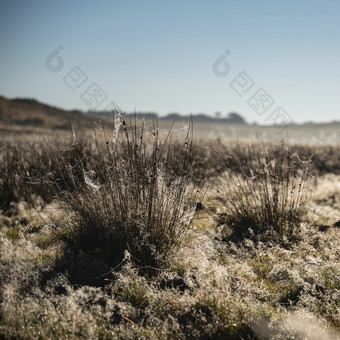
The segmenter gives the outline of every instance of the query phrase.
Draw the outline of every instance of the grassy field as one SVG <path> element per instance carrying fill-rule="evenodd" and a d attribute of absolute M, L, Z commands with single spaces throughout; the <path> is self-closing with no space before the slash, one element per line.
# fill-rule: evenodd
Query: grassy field
<path fill-rule="evenodd" d="M 227 128 L 216 127 L 208 132 L 201 125 L 181 124 L 172 127 L 161 122 L 158 130 L 151 122 L 127 121 L 118 116 L 110 129 L 97 128 L 83 132 L 39 129 L 7 128 L 0 142 L 0 338 L 11 339 L 340 339 L 340 148 L 335 131 L 329 125 L 323 134 L 311 127 L 304 140 L 294 128 L 280 140 L 269 137 L 275 134 L 275 128 Z M 250 141 L 250 130 L 256 136 Z M 310 139 L 312 135 L 321 137 L 316 140 Z"/>

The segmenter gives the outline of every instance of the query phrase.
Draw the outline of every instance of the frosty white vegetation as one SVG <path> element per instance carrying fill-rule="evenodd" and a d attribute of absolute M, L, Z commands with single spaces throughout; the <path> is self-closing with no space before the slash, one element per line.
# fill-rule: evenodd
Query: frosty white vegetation
<path fill-rule="evenodd" d="M 7 154 L 6 167 L 14 167 L 18 176 L 27 171 L 41 178 L 44 185 L 53 184 L 56 195 L 49 197 L 41 188 L 36 176 L 31 178 L 22 195 L 28 203 L 18 199 L 16 189 L 22 180 L 0 166 L 2 179 L 1 188 L 12 188 L 14 195 L 2 190 L 2 212 L 0 220 L 0 338 L 39 339 L 249 339 L 339 339 L 340 321 L 340 190 L 340 175 L 323 173 L 323 164 L 319 166 L 315 182 L 311 166 L 315 160 L 294 153 L 300 146 L 268 144 L 260 148 L 255 144 L 235 149 L 222 144 L 209 151 L 220 152 L 220 166 L 212 162 L 206 149 L 192 142 L 192 129 L 184 139 L 170 141 L 170 136 L 161 136 L 155 125 L 151 128 L 118 119 L 112 137 L 97 137 L 92 146 L 73 137 L 72 146 L 61 150 L 32 148 L 34 165 L 16 147 Z M 38 161 L 38 153 L 44 160 L 44 168 Z M 58 172 L 53 172 L 52 165 L 58 167 Z"/>

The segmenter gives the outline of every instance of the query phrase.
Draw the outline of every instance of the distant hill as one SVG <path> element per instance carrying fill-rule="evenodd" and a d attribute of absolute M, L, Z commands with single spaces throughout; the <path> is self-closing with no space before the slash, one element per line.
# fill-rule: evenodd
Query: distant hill
<path fill-rule="evenodd" d="M 70 127 L 70 121 L 77 127 L 93 127 L 94 118 L 80 111 L 68 111 L 41 103 L 33 99 L 8 99 L 0 95 L 0 124 L 5 125 L 14 125 L 26 127 L 36 127 L 56 129 L 66 129 Z"/>

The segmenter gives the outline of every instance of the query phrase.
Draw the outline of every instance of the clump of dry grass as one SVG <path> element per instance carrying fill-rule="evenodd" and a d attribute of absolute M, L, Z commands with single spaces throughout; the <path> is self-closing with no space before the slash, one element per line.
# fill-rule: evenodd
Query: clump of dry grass
<path fill-rule="evenodd" d="M 311 159 L 302 160 L 297 153 L 292 153 L 287 141 L 276 145 L 272 143 L 266 144 L 259 142 L 248 147 L 246 151 L 247 158 L 227 168 L 225 172 L 225 176 L 223 185 L 226 190 L 216 189 L 216 193 L 225 206 L 225 211 L 219 215 L 220 224 L 225 224 L 234 230 L 234 236 L 241 237 L 250 227 L 255 234 L 271 230 L 282 236 L 293 238 L 299 231 L 299 226 L 306 212 L 305 207 L 311 192 L 312 177 L 312 164 Z M 244 155 L 245 151 L 240 149 L 240 153 Z M 221 189 L 221 182 L 217 185 Z"/>
<path fill-rule="evenodd" d="M 143 121 L 127 121 L 119 115 L 116 118 L 112 139 L 107 136 L 107 132 L 103 129 L 104 141 L 96 139 L 97 149 L 105 148 L 106 154 L 101 152 L 79 159 L 77 163 L 82 165 L 82 179 L 74 172 L 74 167 L 62 165 L 61 168 L 69 168 L 68 176 L 71 180 L 72 189 L 59 193 L 63 208 L 67 212 L 66 217 L 59 225 L 56 231 L 57 240 L 61 241 L 65 254 L 85 254 L 95 257 L 110 267 L 116 267 L 122 261 L 124 253 L 127 249 L 136 264 L 144 268 L 158 267 L 164 265 L 168 253 L 181 242 L 192 217 L 198 192 L 197 188 L 189 185 L 190 180 L 189 173 L 191 165 L 190 158 L 192 154 L 192 123 L 190 123 L 187 134 L 180 148 L 176 152 L 176 160 L 172 158 L 171 169 L 168 160 L 172 150 L 172 144 L 168 144 L 169 134 L 162 140 L 156 127 L 147 127 Z M 144 140 L 151 139 L 151 145 Z M 176 172 L 170 170 L 176 166 Z"/>

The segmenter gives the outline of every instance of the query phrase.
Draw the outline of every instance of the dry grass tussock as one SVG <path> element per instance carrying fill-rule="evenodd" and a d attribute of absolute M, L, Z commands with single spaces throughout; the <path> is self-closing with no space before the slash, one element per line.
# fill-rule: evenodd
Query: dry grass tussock
<path fill-rule="evenodd" d="M 61 338 L 68 339 L 320 339 L 340 339 L 340 234 L 337 222 L 340 218 L 340 176 L 311 170 L 313 159 L 295 153 L 297 146 L 254 143 L 235 146 L 213 142 L 204 146 L 192 141 L 191 126 L 187 135 L 174 141 L 171 134 L 163 136 L 155 126 L 147 126 L 141 122 L 127 122 L 118 116 L 112 132 L 102 130 L 92 142 L 73 138 L 61 148 L 44 143 L 31 148 L 32 155 L 19 143 L 16 147 L 3 141 L 7 167 L 13 166 L 15 177 L 2 165 L 0 175 L 2 188 L 15 189 L 12 198 L 2 190 L 1 195 L 7 200 L 0 218 L 0 338 L 41 339 Z M 38 153 L 42 156 L 44 173 L 39 173 Z M 220 163 L 208 153 L 220 155 Z M 207 164 L 211 156 L 215 163 Z"/>
<path fill-rule="evenodd" d="M 286 141 L 279 144 L 252 143 L 245 149 L 241 149 L 239 144 L 235 146 L 238 154 L 246 155 L 246 159 L 240 157 L 225 167 L 225 171 L 218 178 L 213 178 L 210 182 L 211 190 L 215 192 L 216 198 L 222 204 L 223 212 L 217 212 L 220 224 L 233 229 L 234 237 L 240 237 L 251 228 L 253 233 L 258 234 L 266 230 L 270 230 L 289 239 L 298 237 L 300 225 L 306 214 L 306 204 L 310 198 L 313 181 L 311 158 L 301 159 L 297 153 L 292 151 Z M 216 211 L 216 202 L 212 202 L 212 211 Z"/>
<path fill-rule="evenodd" d="M 66 259 L 82 254 L 105 263 L 110 268 L 119 266 L 123 259 L 124 253 L 127 250 L 135 264 L 151 273 L 153 267 L 162 267 L 166 262 L 168 252 L 179 245 L 185 235 L 199 192 L 199 188 L 190 184 L 189 172 L 191 167 L 190 157 L 192 153 L 192 124 L 182 144 L 174 149 L 172 144 L 168 143 L 171 132 L 162 141 L 159 135 L 159 130 L 155 127 L 149 137 L 144 122 L 126 122 L 123 118 L 117 117 L 113 138 L 109 139 L 104 135 L 103 144 L 96 138 L 96 149 L 105 148 L 106 154 L 98 153 L 96 158 L 86 155 L 76 159 L 77 167 L 69 167 L 69 190 L 62 190 L 58 196 L 65 213 L 65 218 L 58 222 L 55 234 L 57 242 L 61 242 Z M 82 177 L 76 172 L 81 167 Z M 66 168 L 67 164 L 61 164 L 60 168 Z M 150 142 L 149 146 L 145 141 L 147 137 Z"/>

